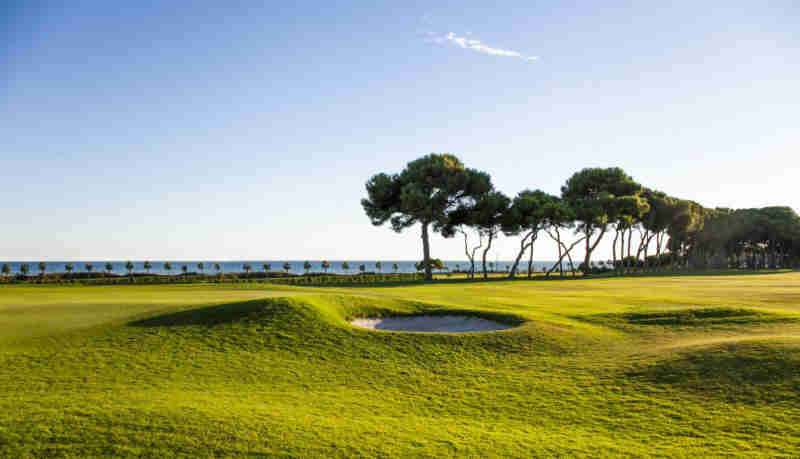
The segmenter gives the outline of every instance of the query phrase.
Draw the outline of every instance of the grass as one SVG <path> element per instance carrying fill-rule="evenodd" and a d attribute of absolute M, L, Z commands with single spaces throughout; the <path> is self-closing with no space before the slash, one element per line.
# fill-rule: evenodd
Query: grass
<path fill-rule="evenodd" d="M 800 455 L 800 272 L 762 275 L 658 276 L 559 281 L 449 282 L 360 288 L 290 287 L 265 284 L 218 284 L 76 287 L 14 285 L 0 287 L 0 457 L 185 456 L 386 457 L 421 456 L 713 457 L 717 456 L 794 457 Z M 457 311 L 522 325 L 502 332 L 475 334 L 413 334 L 355 329 L 346 323 L 351 317 Z"/>

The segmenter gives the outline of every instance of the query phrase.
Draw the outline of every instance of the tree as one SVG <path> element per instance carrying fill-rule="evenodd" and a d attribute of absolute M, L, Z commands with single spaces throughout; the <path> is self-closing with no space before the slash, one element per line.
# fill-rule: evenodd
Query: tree
<path fill-rule="evenodd" d="M 217 273 L 219 275 L 223 274 L 222 273 L 222 268 L 221 264 L 217 263 L 215 263 L 213 267 L 214 267 L 214 269 Z"/>
<path fill-rule="evenodd" d="M 648 268 L 649 263 L 648 252 L 651 242 L 654 238 L 656 242 L 656 257 L 660 256 L 663 240 L 669 227 L 670 223 L 674 218 L 676 206 L 675 204 L 676 200 L 659 191 L 645 188 L 642 195 L 647 201 L 649 205 L 649 210 L 641 217 L 642 235 L 639 249 L 637 251 L 637 257 L 643 252 L 644 267 Z"/>
<path fill-rule="evenodd" d="M 430 265 L 433 270 L 442 270 L 447 269 L 441 259 L 437 258 L 431 258 L 430 261 Z M 425 269 L 425 265 L 424 260 L 415 264 L 415 269 L 418 271 L 422 271 Z"/>
<path fill-rule="evenodd" d="M 147 273 L 148 275 L 151 268 L 152 270 L 152 265 L 149 261 L 145 261 L 143 265 L 143 267 Z"/>
<path fill-rule="evenodd" d="M 696 218 L 694 228 L 687 228 L 684 233 L 670 234 L 670 249 L 678 252 L 682 261 L 695 268 L 747 267 L 751 269 L 788 267 L 797 262 L 798 249 L 800 245 L 800 217 L 789 207 L 774 206 L 770 207 L 750 209 L 730 209 L 720 208 L 704 210 L 702 221 Z M 678 223 L 684 225 L 686 216 L 682 216 Z"/>
<path fill-rule="evenodd" d="M 562 188 L 562 196 L 573 210 L 578 223 L 576 231 L 585 235 L 585 253 L 584 266 L 590 266 L 591 256 L 596 247 L 607 231 L 609 223 L 627 216 L 638 219 L 649 207 L 646 200 L 641 197 L 642 186 L 636 182 L 620 168 L 586 168 L 576 173 L 570 177 Z"/>
<path fill-rule="evenodd" d="M 321 267 L 326 274 L 327 272 L 327 271 L 330 267 L 329 261 L 325 260 L 321 262 Z"/>
<path fill-rule="evenodd" d="M 184 264 L 184 265 L 181 266 L 182 273 L 185 275 L 188 274 L 188 266 Z"/>
<path fill-rule="evenodd" d="M 565 229 L 572 229 L 574 226 L 575 215 L 572 209 L 565 200 L 558 198 L 549 203 L 545 208 L 543 214 L 545 223 L 542 226 L 545 232 L 552 240 L 556 242 L 558 253 L 558 259 L 550 269 L 542 268 L 548 277 L 557 267 L 559 270 L 559 274 L 563 276 L 563 261 L 565 257 L 568 259 L 573 275 L 575 275 L 574 265 L 571 256 L 571 252 L 585 237 L 580 237 L 567 246 L 561 235 L 561 231 Z M 532 263 L 529 260 L 529 278 L 531 275 L 531 267 Z"/>
<path fill-rule="evenodd" d="M 344 269 L 345 273 L 347 273 L 350 267 L 348 263 L 347 262 L 343 262 L 341 266 L 343 271 Z"/>
<path fill-rule="evenodd" d="M 678 200 L 675 204 L 674 214 L 667 231 L 669 239 L 667 246 L 670 252 L 670 264 L 674 265 L 676 262 L 680 265 L 688 266 L 690 255 L 696 247 L 697 237 L 703 229 L 706 222 L 709 211 L 699 204 L 695 202 L 687 200 Z"/>
<path fill-rule="evenodd" d="M 167 262 L 163 265 L 164 270 L 168 273 L 172 270 L 172 266 L 171 263 Z"/>
<path fill-rule="evenodd" d="M 104 267 L 106 272 L 110 274 L 113 270 L 113 266 L 112 263 L 108 262 L 106 262 Z M 168 262 L 165 266 L 165 270 L 168 264 Z M 171 269 L 171 265 L 170 268 L 168 269 Z"/>
<path fill-rule="evenodd" d="M 365 264 L 360 264 L 359 266 L 359 270 L 361 274 L 364 274 L 366 269 L 366 268 Z"/>
<path fill-rule="evenodd" d="M 24 264 L 20 265 L 20 271 L 23 276 L 27 276 L 29 272 L 30 268 L 28 264 Z"/>
<path fill-rule="evenodd" d="M 380 273 L 382 268 L 382 263 L 379 261 L 375 263 L 376 270 Z"/>
<path fill-rule="evenodd" d="M 94 265 L 86 263 L 84 267 L 87 272 L 87 273 L 91 273 L 93 269 L 93 266 Z"/>
<path fill-rule="evenodd" d="M 72 263 L 69 263 L 65 264 L 65 270 L 67 273 L 71 273 L 73 271 L 74 267 Z"/>
<path fill-rule="evenodd" d="M 3 275 L 5 276 L 9 276 L 11 271 L 10 266 L 6 263 L 5 262 L 2 266 L 1 270 Z"/>
<path fill-rule="evenodd" d="M 396 274 L 399 269 L 399 265 L 397 263 L 393 263 L 392 268 L 395 274 Z"/>
<path fill-rule="evenodd" d="M 449 214 L 459 207 L 472 201 L 478 196 L 491 190 L 490 178 L 488 174 L 464 167 L 458 158 L 450 154 L 431 154 L 408 163 L 405 169 L 400 173 L 391 175 L 383 173 L 372 176 L 366 184 L 367 198 L 361 201 L 362 206 L 373 225 L 379 226 L 389 221 L 393 230 L 399 232 L 420 222 L 423 250 L 423 261 L 425 265 L 425 279 L 431 280 L 429 230 L 438 231 L 448 224 Z"/>
<path fill-rule="evenodd" d="M 493 240 L 501 233 L 502 224 L 506 217 L 510 204 L 511 200 L 499 191 L 493 191 L 481 197 L 472 208 L 472 224 L 477 230 L 481 234 L 485 237 L 487 242 L 485 247 L 482 252 L 482 266 L 484 279 L 488 278 L 487 267 L 487 255 L 492 246 Z"/>
<path fill-rule="evenodd" d="M 521 235 L 519 250 L 509 272 L 509 278 L 513 278 L 517 273 L 520 261 L 526 251 L 530 251 L 530 260 L 528 266 L 528 277 L 532 277 L 533 259 L 533 248 L 540 232 L 553 224 L 553 220 L 563 208 L 558 198 L 540 190 L 523 190 L 512 201 L 509 210 L 503 215 L 502 230 L 506 236 L 516 236 Z"/>
<path fill-rule="evenodd" d="M 615 229 L 615 236 L 612 245 L 612 256 L 615 261 L 617 258 L 616 251 L 617 245 L 617 241 L 619 241 L 620 258 L 620 262 L 617 267 L 623 272 L 626 264 L 624 251 L 625 247 L 625 239 L 628 232 L 632 231 L 634 223 L 633 216 L 629 215 L 618 215 L 617 221 L 613 222 Z"/>
<path fill-rule="evenodd" d="M 201 262 L 197 264 L 197 267 L 201 274 L 205 273 L 204 272 L 204 270 L 205 266 L 204 263 Z"/>
<path fill-rule="evenodd" d="M 311 265 L 310 261 L 305 261 L 303 266 L 304 268 L 305 273 L 308 274 L 309 271 L 312 267 L 312 263 Z"/>
<path fill-rule="evenodd" d="M 252 268 L 252 266 L 248 263 L 244 263 L 242 267 L 245 272 L 245 273 L 249 275 L 249 273 Z"/>
<path fill-rule="evenodd" d="M 482 246 L 485 237 L 486 245 L 482 252 L 482 268 L 484 278 L 488 278 L 487 267 L 487 255 L 492 246 L 493 242 L 499 234 L 509 208 L 511 200 L 499 191 L 489 191 L 476 197 L 474 203 L 462 205 L 449 215 L 450 219 L 447 225 L 442 229 L 442 234 L 446 236 L 452 233 L 451 227 L 455 224 L 461 227 L 467 226 L 474 229 L 479 235 L 479 245 L 471 251 L 467 250 L 466 233 L 465 233 L 465 252 L 474 266 L 474 260 L 475 250 Z"/>
<path fill-rule="evenodd" d="M 134 265 L 131 261 L 127 261 L 125 265 L 125 269 L 128 271 L 129 275 L 132 275 L 134 269 Z"/>
<path fill-rule="evenodd" d="M 39 262 L 38 267 L 41 276 L 44 276 L 47 267 L 46 263 L 42 262 Z"/>
<path fill-rule="evenodd" d="M 474 278 L 475 270 L 475 259 L 477 251 L 483 246 L 483 233 L 479 231 L 475 231 L 478 237 L 478 241 L 477 245 L 470 246 L 469 241 L 469 233 L 467 224 L 464 224 L 457 227 L 456 231 L 462 234 L 464 239 L 464 252 L 470 262 L 469 275 L 470 278 Z M 469 210 L 466 210 L 466 215 L 469 216 Z"/>
<path fill-rule="evenodd" d="M 283 268 L 286 272 L 288 274 L 291 268 L 291 266 L 289 262 L 285 262 L 283 265 Z"/>
<path fill-rule="evenodd" d="M 265 263 L 264 266 L 265 271 L 270 272 L 271 270 L 271 264 L 269 263 Z"/>
<path fill-rule="evenodd" d="M 647 208 L 640 214 L 625 212 L 618 213 L 614 222 L 615 234 L 612 244 L 612 252 L 613 264 L 619 271 L 623 271 L 631 264 L 635 264 L 644 253 L 643 266 L 647 267 L 647 254 L 650 243 L 654 237 L 662 238 L 669 224 L 671 217 L 669 210 L 672 199 L 662 192 L 654 190 L 643 188 L 640 196 L 647 202 Z M 633 246 L 633 234 L 635 230 L 638 234 L 638 245 L 635 255 L 632 254 Z M 619 241 L 620 263 L 616 263 L 617 257 L 617 243 Z M 661 246 L 661 241 L 657 238 L 657 245 Z"/>

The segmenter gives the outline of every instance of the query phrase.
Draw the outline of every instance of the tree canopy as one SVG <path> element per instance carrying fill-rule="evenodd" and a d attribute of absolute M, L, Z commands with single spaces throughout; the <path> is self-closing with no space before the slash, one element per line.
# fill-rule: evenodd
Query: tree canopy
<path fill-rule="evenodd" d="M 552 225 L 555 221 L 564 218 L 561 214 L 569 211 L 560 199 L 541 190 L 522 190 L 514 199 L 503 220 L 503 232 L 508 236 L 521 236 L 519 250 L 512 266 L 509 271 L 509 276 L 514 277 L 517 271 L 519 263 L 526 250 L 530 250 L 531 258 L 533 253 L 533 247 L 538 237 L 540 231 Z M 529 263 L 529 275 L 532 268 Z"/>
<path fill-rule="evenodd" d="M 416 160 L 409 162 L 404 170 L 398 174 L 379 173 L 371 177 L 366 185 L 367 197 L 360 202 L 373 225 L 380 226 L 388 221 L 394 231 L 399 232 L 420 222 L 423 248 L 423 259 L 426 280 L 432 279 L 430 259 L 429 228 L 438 231 L 449 224 L 452 213 L 462 206 L 468 205 L 482 195 L 492 190 L 489 174 L 465 167 L 457 157 L 451 154 L 439 154 L 433 153 Z"/>
<path fill-rule="evenodd" d="M 583 232 L 585 237 L 585 266 L 589 266 L 592 253 L 605 234 L 609 224 L 614 221 L 630 221 L 640 218 L 649 208 L 647 201 L 641 197 L 642 187 L 620 168 L 586 168 L 571 176 L 562 188 L 562 196 L 573 210 L 578 224 L 578 231 Z M 595 238 L 592 243 L 593 234 Z"/>
<path fill-rule="evenodd" d="M 572 175 L 561 188 L 561 196 L 553 196 L 541 190 L 524 189 L 511 200 L 494 187 L 487 173 L 465 167 L 458 158 L 450 154 L 431 154 L 408 163 L 402 172 L 396 174 L 378 173 L 366 183 L 367 197 L 360 202 L 374 226 L 389 223 L 397 233 L 417 223 L 421 225 L 425 279 L 433 278 L 428 230 L 439 232 L 446 238 L 463 233 L 465 253 L 471 262 L 470 273 L 474 273 L 476 251 L 482 248 L 483 270 L 487 276 L 487 254 L 499 233 L 520 238 L 516 259 L 508 269 L 510 277 L 515 277 L 524 253 L 529 252 L 528 273 L 533 272 L 533 250 L 538 236 L 543 230 L 557 243 L 559 260 L 548 272 L 552 272 L 567 256 L 572 267 L 572 250 L 579 242 L 585 246 L 583 269 L 585 275 L 598 266 L 604 269 L 633 267 L 658 268 L 667 264 L 680 267 L 785 267 L 800 264 L 800 217 L 790 207 L 778 206 L 756 209 L 709 209 L 696 202 L 671 196 L 664 192 L 644 187 L 619 167 L 585 168 Z M 614 259 L 602 264 L 592 264 L 592 255 L 609 229 L 615 233 L 612 249 Z M 568 242 L 560 234 L 563 229 L 574 229 L 576 239 Z M 477 245 L 468 243 L 468 232 L 478 234 Z M 655 255 L 649 255 L 651 245 L 655 245 Z M 616 256 L 619 242 L 619 262 Z"/>

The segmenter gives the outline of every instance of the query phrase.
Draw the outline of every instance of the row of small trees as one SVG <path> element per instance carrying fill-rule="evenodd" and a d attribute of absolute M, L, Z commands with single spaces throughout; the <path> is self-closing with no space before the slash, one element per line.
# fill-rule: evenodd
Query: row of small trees
<path fill-rule="evenodd" d="M 19 265 L 19 273 L 24 276 L 28 275 L 31 269 L 30 264 L 24 263 Z M 45 274 L 47 270 L 47 263 L 41 262 L 36 266 L 41 275 Z M 129 274 L 133 274 L 135 267 L 134 262 L 128 261 L 124 265 Z M 4 275 L 9 275 L 11 271 L 10 265 L 6 263 L 0 267 L 0 271 Z M 113 270 L 113 264 L 108 262 L 103 265 L 103 272 L 110 274 Z M 75 266 L 71 263 L 66 263 L 64 267 L 65 272 L 70 274 L 75 270 Z M 86 263 L 83 267 L 87 273 L 91 273 L 95 271 L 95 266 L 90 263 Z M 148 274 L 153 267 L 152 262 L 146 261 L 143 264 L 143 268 Z M 169 272 L 173 269 L 172 264 L 168 262 L 163 264 L 163 269 Z M 188 265 L 182 265 L 181 269 L 184 273 L 188 273 L 189 269 Z M 197 268 L 202 272 L 205 268 L 204 263 L 198 263 Z M 214 267 L 217 271 L 221 271 L 221 266 L 215 263 Z"/>
<path fill-rule="evenodd" d="M 19 274 L 26 276 L 31 272 L 31 265 L 24 263 L 19 266 Z M 135 266 L 133 262 L 128 261 L 124 266 L 129 275 L 134 274 Z M 11 269 L 10 265 L 6 263 L 0 267 L 2 274 L 7 276 L 11 274 Z M 332 267 L 328 261 L 321 261 L 320 267 L 325 274 Z M 146 261 L 142 264 L 142 268 L 149 274 L 154 267 L 151 262 Z M 47 270 L 47 264 L 43 262 L 39 262 L 37 267 L 41 275 L 45 274 Z M 69 275 L 75 270 L 75 266 L 71 263 L 67 263 L 63 268 Z M 248 274 L 253 270 L 253 266 L 247 262 L 242 265 L 242 270 Z M 96 267 L 92 264 L 87 262 L 83 267 L 87 273 L 92 273 Z M 268 273 L 272 271 L 272 263 L 266 263 L 260 266 L 264 272 Z M 195 265 L 196 269 L 203 274 L 208 266 L 201 262 Z M 113 263 L 105 263 L 103 266 L 105 272 L 109 274 L 113 271 Z M 169 272 L 174 269 L 173 265 L 169 262 L 165 262 L 162 266 L 163 270 Z M 222 265 L 215 262 L 212 266 L 217 274 L 222 274 Z M 307 274 L 313 267 L 311 261 L 305 261 L 303 267 Z M 188 274 L 192 268 L 185 264 L 179 266 L 183 274 Z M 348 262 L 341 263 L 341 269 L 347 273 L 352 268 Z M 383 268 L 383 263 L 379 261 L 374 264 L 375 269 L 379 274 Z M 283 270 L 287 273 L 291 270 L 291 263 L 285 262 L 282 266 Z M 368 269 L 366 264 L 359 264 L 358 269 L 361 273 L 366 273 Z M 393 263 L 391 267 L 394 273 L 397 273 L 400 267 L 397 263 Z"/>
<path fill-rule="evenodd" d="M 662 253 L 670 250 L 672 262 L 703 268 L 711 258 L 724 250 L 726 260 L 747 255 L 754 267 L 758 266 L 756 259 L 769 261 L 772 266 L 787 266 L 800 260 L 800 217 L 789 207 L 738 210 L 722 209 L 706 209 L 692 201 L 672 197 L 663 192 L 644 187 L 619 168 L 587 168 L 573 174 L 562 187 L 560 197 L 539 190 L 524 189 L 511 199 L 495 188 L 488 173 L 465 167 L 458 158 L 450 154 L 431 154 L 408 163 L 403 171 L 394 174 L 380 173 L 371 177 L 366 185 L 367 197 L 360 202 L 372 223 L 377 226 L 389 222 L 393 230 L 399 232 L 418 223 L 421 229 L 425 278 L 432 279 L 429 231 L 439 232 L 445 237 L 463 236 L 465 253 L 471 264 L 469 272 L 474 275 L 477 255 L 481 258 L 484 278 L 487 276 L 487 255 L 499 233 L 519 237 L 519 248 L 508 277 L 515 277 L 524 254 L 529 252 L 528 273 L 532 274 L 534 245 L 542 233 L 557 243 L 558 259 L 547 274 L 561 266 L 566 257 L 572 266 L 572 251 L 579 245 L 584 248 L 583 272 L 589 274 L 592 256 L 603 238 L 613 231 L 612 253 L 614 269 L 622 269 L 633 262 L 647 266 L 652 260 L 663 261 Z M 470 242 L 470 235 L 477 235 L 477 241 Z M 649 256 L 650 248 L 655 248 L 655 256 Z"/>

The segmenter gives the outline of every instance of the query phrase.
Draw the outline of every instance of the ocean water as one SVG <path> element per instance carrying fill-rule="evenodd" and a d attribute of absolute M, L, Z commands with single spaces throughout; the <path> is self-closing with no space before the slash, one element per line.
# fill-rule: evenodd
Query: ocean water
<path fill-rule="evenodd" d="M 167 272 L 164 268 L 165 261 L 151 260 L 152 269 L 148 272 L 158 274 L 181 274 L 183 265 L 187 266 L 189 272 L 201 272 L 197 265 L 203 262 L 205 274 L 215 274 L 214 264 L 219 264 L 223 273 L 243 272 L 243 265 L 250 264 L 253 272 L 264 271 L 263 264 L 271 264 L 270 271 L 284 271 L 283 266 L 286 260 L 253 260 L 231 261 L 197 260 L 169 261 L 173 269 Z M 86 272 L 86 265 L 93 265 L 93 272 L 104 271 L 105 263 L 111 263 L 113 274 L 127 274 L 125 267 L 126 261 L 57 261 L 46 262 L 46 273 L 66 273 L 65 264 L 72 263 L 75 272 Z M 378 272 L 376 266 L 377 260 L 329 260 L 330 267 L 326 272 L 341 274 L 354 274 L 359 272 L 359 265 L 364 264 L 367 272 Z M 382 265 L 380 272 L 387 273 L 395 272 L 392 265 L 397 264 L 399 273 L 415 273 L 415 261 L 379 260 Z M 8 264 L 13 275 L 19 273 L 21 264 L 29 264 L 29 275 L 39 274 L 38 262 L 0 261 L 0 265 Z M 289 260 L 289 273 L 300 274 L 305 272 L 303 260 Z M 450 270 L 467 270 L 470 266 L 468 261 L 443 261 Z M 539 272 L 552 266 L 555 261 L 534 261 L 534 269 Z M 513 261 L 495 261 L 495 270 L 504 271 L 513 264 Z M 144 260 L 132 261 L 135 273 L 145 273 Z M 312 266 L 309 272 L 323 272 L 321 266 L 322 260 L 309 260 Z M 527 272 L 527 261 L 520 261 L 520 271 Z M 481 263 L 476 261 L 476 272 L 481 270 Z M 345 270 L 342 265 L 346 262 L 350 268 Z M 566 262 L 563 269 L 567 269 Z"/>

